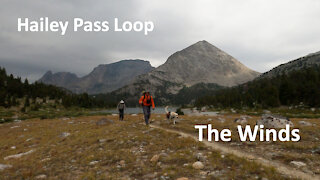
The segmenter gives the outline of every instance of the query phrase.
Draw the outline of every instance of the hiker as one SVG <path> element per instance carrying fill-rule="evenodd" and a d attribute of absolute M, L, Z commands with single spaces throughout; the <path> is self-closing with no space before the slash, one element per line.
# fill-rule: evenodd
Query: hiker
<path fill-rule="evenodd" d="M 142 106 L 145 120 L 146 125 L 150 124 L 149 123 L 149 121 L 151 114 L 151 105 L 153 110 L 155 109 L 155 106 L 154 101 L 152 97 L 148 91 L 143 91 L 143 97 L 142 95 L 139 101 L 139 104 Z"/>
<path fill-rule="evenodd" d="M 118 105 L 117 108 L 119 112 L 119 120 L 122 121 L 123 121 L 124 117 L 124 111 L 126 107 L 126 106 L 123 100 L 121 100 Z"/>

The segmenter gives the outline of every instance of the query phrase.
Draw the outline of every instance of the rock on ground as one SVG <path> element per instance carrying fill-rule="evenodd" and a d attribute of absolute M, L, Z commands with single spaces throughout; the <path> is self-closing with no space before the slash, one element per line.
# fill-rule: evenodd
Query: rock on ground
<path fill-rule="evenodd" d="M 155 155 L 149 160 L 152 162 L 158 162 L 160 157 L 160 155 Z"/>
<path fill-rule="evenodd" d="M 198 161 L 206 162 L 204 161 L 206 161 L 206 157 L 201 153 L 197 153 L 196 152 L 195 157 L 197 160 Z"/>
<path fill-rule="evenodd" d="M 219 122 L 224 123 L 225 121 L 225 119 L 220 117 L 218 119 Z"/>
<path fill-rule="evenodd" d="M 15 159 L 21 158 L 21 157 L 32 153 L 36 150 L 34 150 L 33 149 L 29 151 L 24 153 L 20 153 L 15 155 L 11 155 L 4 158 L 4 160 Z"/>
<path fill-rule="evenodd" d="M 98 161 L 92 161 L 88 164 L 90 165 L 94 165 L 100 162 Z"/>
<path fill-rule="evenodd" d="M 264 125 L 265 128 L 285 128 L 287 123 L 288 125 L 289 123 L 290 127 L 293 127 L 293 123 L 288 119 L 289 118 L 278 116 L 267 114 L 263 114 L 265 115 L 262 115 L 261 119 L 256 122 L 257 125 Z"/>
<path fill-rule="evenodd" d="M 71 135 L 71 134 L 67 132 L 63 132 L 60 136 L 61 137 L 67 137 Z"/>
<path fill-rule="evenodd" d="M 246 118 L 245 117 L 241 117 L 236 119 L 233 121 L 236 123 L 244 124 L 248 122 Z"/>
<path fill-rule="evenodd" d="M 195 169 L 203 169 L 204 167 L 203 163 L 199 161 L 198 161 L 194 163 L 193 163 L 192 167 Z"/>
<path fill-rule="evenodd" d="M 299 168 L 302 167 L 306 166 L 307 165 L 303 162 L 297 161 L 292 161 L 289 163 Z"/>
<path fill-rule="evenodd" d="M 106 139 L 99 139 L 99 141 L 98 139 L 99 143 L 104 143 L 108 140 Z"/>
<path fill-rule="evenodd" d="M 43 174 L 36 176 L 35 179 L 47 179 L 47 176 L 44 174 Z"/>
<path fill-rule="evenodd" d="M 268 114 L 270 114 L 272 112 L 268 110 L 263 110 L 263 113 Z"/>
<path fill-rule="evenodd" d="M 181 177 L 179 178 L 175 179 L 177 180 L 189 180 L 189 178 L 185 177 Z"/>
<path fill-rule="evenodd" d="M 11 168 L 12 166 L 11 165 L 1 164 L 0 165 L 0 171 L 7 169 L 7 168 Z"/>
<path fill-rule="evenodd" d="M 299 124 L 305 126 L 311 126 L 313 125 L 309 122 L 303 121 L 299 121 Z"/>

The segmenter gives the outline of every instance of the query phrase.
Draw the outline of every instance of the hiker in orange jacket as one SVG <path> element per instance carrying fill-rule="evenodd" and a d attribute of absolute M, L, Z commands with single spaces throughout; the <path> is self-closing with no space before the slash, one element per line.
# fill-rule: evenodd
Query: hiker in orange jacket
<path fill-rule="evenodd" d="M 142 106 L 145 120 L 146 125 L 150 124 L 149 123 L 149 121 L 151 114 L 151 105 L 153 110 L 155 109 L 155 106 L 153 98 L 147 90 L 147 92 L 143 92 L 143 97 L 142 95 L 139 101 L 139 104 Z"/>

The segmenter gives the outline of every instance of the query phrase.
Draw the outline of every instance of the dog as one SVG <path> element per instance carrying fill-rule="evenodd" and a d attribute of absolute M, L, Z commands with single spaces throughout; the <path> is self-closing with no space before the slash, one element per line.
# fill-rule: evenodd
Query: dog
<path fill-rule="evenodd" d="M 168 106 L 165 107 L 166 116 L 168 120 L 173 120 L 173 124 L 175 125 L 176 123 L 176 119 L 178 119 L 178 114 L 177 113 L 168 111 Z"/>

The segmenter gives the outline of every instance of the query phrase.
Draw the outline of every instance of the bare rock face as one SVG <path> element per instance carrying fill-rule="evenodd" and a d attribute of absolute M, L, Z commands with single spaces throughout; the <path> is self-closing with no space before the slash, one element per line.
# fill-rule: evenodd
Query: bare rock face
<path fill-rule="evenodd" d="M 290 127 L 293 127 L 293 123 L 287 118 L 279 116 L 272 115 L 268 114 L 262 115 L 262 118 L 259 120 L 258 120 L 256 124 L 259 125 L 264 125 L 265 128 L 285 128 L 287 123 L 288 125 L 289 123 Z"/>
<path fill-rule="evenodd" d="M 156 77 L 160 79 L 166 79 L 172 82 L 177 83 L 181 83 L 185 85 L 190 86 L 196 84 L 200 82 L 209 83 L 215 83 L 219 85 L 226 86 L 232 86 L 240 84 L 248 81 L 253 79 L 259 75 L 259 73 L 249 69 L 234 58 L 218 48 L 214 46 L 206 41 L 200 41 L 182 50 L 175 53 L 169 57 L 165 64 L 162 65 L 153 71 L 149 73 Z"/>

